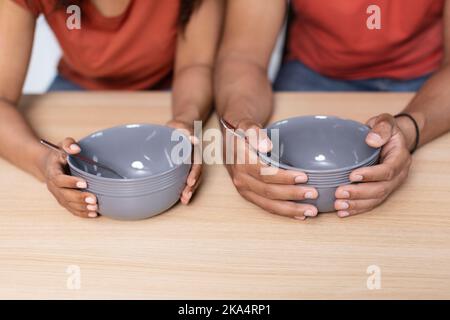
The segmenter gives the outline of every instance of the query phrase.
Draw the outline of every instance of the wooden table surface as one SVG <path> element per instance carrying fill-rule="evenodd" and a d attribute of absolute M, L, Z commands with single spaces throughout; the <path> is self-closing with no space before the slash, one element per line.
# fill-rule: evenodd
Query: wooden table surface
<path fill-rule="evenodd" d="M 271 215 L 241 198 L 233 186 L 225 168 L 220 165 L 205 166 L 204 183 L 190 206 L 178 205 L 166 213 L 146 221 L 122 222 L 108 219 L 86 220 L 72 216 L 58 205 L 44 185 L 0 159 L 0 298 L 87 298 L 226 299 L 375 298 L 450 298 L 450 135 L 445 135 L 416 152 L 410 179 L 386 203 L 370 213 L 341 220 L 332 213 L 302 222 Z M 80 138 L 96 130 L 120 124 L 142 122 L 163 123 L 170 118 L 170 98 L 168 93 L 59 93 L 50 95 L 25 97 L 21 108 L 40 135 L 56 142 L 69 135 Z M 299 115 L 314 114 L 331 114 L 363 121 L 380 112 L 398 112 L 411 98 L 411 94 L 279 94 L 276 98 L 276 109 L 273 120 Z M 368 266 L 376 266 L 381 272 L 381 289 L 368 290 Z M 72 285 L 78 269 L 81 281 L 79 290 Z M 217 119 L 213 116 L 208 126 L 217 126 Z"/>

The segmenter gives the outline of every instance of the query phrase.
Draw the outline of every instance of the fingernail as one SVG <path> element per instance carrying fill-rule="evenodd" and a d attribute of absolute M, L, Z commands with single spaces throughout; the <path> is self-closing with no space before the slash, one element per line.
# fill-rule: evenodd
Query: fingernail
<path fill-rule="evenodd" d="M 73 145 L 69 145 L 71 146 L 69 147 L 72 151 L 77 152 L 81 151 L 80 147 L 76 144 L 71 144 Z"/>
<path fill-rule="evenodd" d="M 347 199 L 350 198 L 350 193 L 347 191 L 341 191 L 340 193 L 340 197 L 343 198 Z"/>
<path fill-rule="evenodd" d="M 317 212 L 316 212 L 312 210 L 307 210 L 304 212 L 304 216 L 309 217 L 313 217 L 317 216 Z"/>
<path fill-rule="evenodd" d="M 358 174 L 354 175 L 351 177 L 352 182 L 353 181 L 361 181 L 363 180 L 363 176 L 361 175 L 356 175 Z"/>
<path fill-rule="evenodd" d="M 336 209 L 339 210 L 345 210 L 349 208 L 349 204 L 347 202 L 343 201 L 337 201 L 336 204 Z"/>
<path fill-rule="evenodd" d="M 258 145 L 258 147 L 259 151 L 263 152 L 267 152 L 271 150 L 272 146 L 272 144 L 270 140 L 266 138 L 266 139 L 261 140 Z"/>
<path fill-rule="evenodd" d="M 190 199 L 192 197 L 193 193 L 191 191 L 187 194 L 187 198 Z"/>
<path fill-rule="evenodd" d="M 97 205 L 87 205 L 87 209 L 90 211 L 97 211 L 98 208 Z"/>
<path fill-rule="evenodd" d="M 342 218 L 347 217 L 350 215 L 349 212 L 345 211 L 339 211 L 338 214 L 338 216 Z"/>
<path fill-rule="evenodd" d="M 84 181 L 78 181 L 76 184 L 77 188 L 84 189 L 88 188 L 87 187 L 87 183 Z"/>
<path fill-rule="evenodd" d="M 96 204 L 96 200 L 95 199 L 91 197 L 87 197 L 85 200 L 86 203 L 91 204 Z"/>
<path fill-rule="evenodd" d="M 368 134 L 367 139 L 376 144 L 381 144 L 383 142 L 381 136 L 375 133 L 372 132 Z"/>
<path fill-rule="evenodd" d="M 293 218 L 295 219 L 303 221 L 307 218 L 304 216 L 297 216 Z"/>
<path fill-rule="evenodd" d="M 310 191 L 309 191 L 305 193 L 305 199 L 314 199 L 315 197 L 314 193 Z"/>
<path fill-rule="evenodd" d="M 91 218 L 96 218 L 98 216 L 97 213 L 93 212 L 89 212 L 91 213 L 88 213 L 88 217 Z"/>
<path fill-rule="evenodd" d="M 297 184 L 303 183 L 307 181 L 307 177 L 303 175 L 299 175 L 301 176 L 296 176 L 294 182 L 295 180 L 296 185 Z"/>

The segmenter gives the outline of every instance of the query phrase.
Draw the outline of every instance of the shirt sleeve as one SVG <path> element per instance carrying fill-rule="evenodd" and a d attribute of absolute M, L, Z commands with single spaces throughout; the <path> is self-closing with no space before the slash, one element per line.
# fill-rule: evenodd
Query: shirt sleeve
<path fill-rule="evenodd" d="M 42 13 L 42 8 L 39 0 L 11 0 L 16 3 L 33 14 L 35 17 L 39 16 L 40 13 Z"/>

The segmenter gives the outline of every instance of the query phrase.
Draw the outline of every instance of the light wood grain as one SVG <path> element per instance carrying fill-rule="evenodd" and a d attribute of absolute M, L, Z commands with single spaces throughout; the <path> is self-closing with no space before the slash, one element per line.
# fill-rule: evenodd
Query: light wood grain
<path fill-rule="evenodd" d="M 223 166 L 206 166 L 204 182 L 192 204 L 186 207 L 178 205 L 166 213 L 152 219 L 136 222 L 120 222 L 107 219 L 85 220 L 74 217 L 60 208 L 44 186 L 11 165 L 0 160 L 0 298 L 158 298 L 249 298 L 253 299 L 346 298 L 450 298 L 450 135 L 446 135 L 419 150 L 415 156 L 411 175 L 407 183 L 384 204 L 370 213 L 343 220 L 330 213 L 302 222 L 268 214 L 240 197 L 233 186 Z M 22 106 L 24 112 L 43 137 L 57 141 L 68 135 L 78 138 L 99 129 L 119 124 L 143 122 L 164 123 L 170 117 L 170 96 L 165 93 L 62 93 L 24 98 Z M 281 94 L 276 97 L 276 111 L 272 119 L 308 114 L 332 114 L 363 121 L 379 112 L 398 112 L 412 96 L 408 94 Z M 368 291 L 366 269 L 370 265 L 380 266 L 382 274 L 382 289 Z M 81 269 L 81 290 L 67 290 L 66 267 L 77 264 Z M 214 117 L 208 125 L 218 126 Z"/>

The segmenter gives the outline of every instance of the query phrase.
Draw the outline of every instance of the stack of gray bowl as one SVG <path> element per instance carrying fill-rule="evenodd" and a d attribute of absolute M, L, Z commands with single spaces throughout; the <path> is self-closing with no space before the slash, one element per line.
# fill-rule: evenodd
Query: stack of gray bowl
<path fill-rule="evenodd" d="M 137 220 L 152 217 L 170 208 L 177 202 L 184 187 L 190 168 L 190 162 L 192 147 L 188 137 L 168 127 L 156 125 L 144 124 L 115 127 L 97 132 L 79 141 L 82 150 L 81 155 L 113 170 L 108 170 L 103 167 L 91 164 L 71 156 L 67 159 L 71 174 L 84 179 L 88 186 L 87 191 L 96 195 L 98 199 L 99 213 L 114 219 L 127 220 Z"/>
<path fill-rule="evenodd" d="M 328 212 L 335 211 L 334 206 L 336 189 L 340 186 L 350 184 L 349 174 L 355 169 L 374 165 L 379 161 L 380 150 L 368 146 L 365 141 L 366 137 L 370 130 L 365 124 L 332 116 L 302 116 L 279 121 L 268 127 L 268 133 L 275 143 L 279 140 L 278 149 L 276 145 L 273 152 L 267 156 L 263 156 L 264 160 L 277 167 L 288 170 L 301 171 L 307 174 L 308 178 L 307 184 L 317 189 L 319 195 L 318 199 L 301 201 L 317 206 L 319 212 Z"/>

